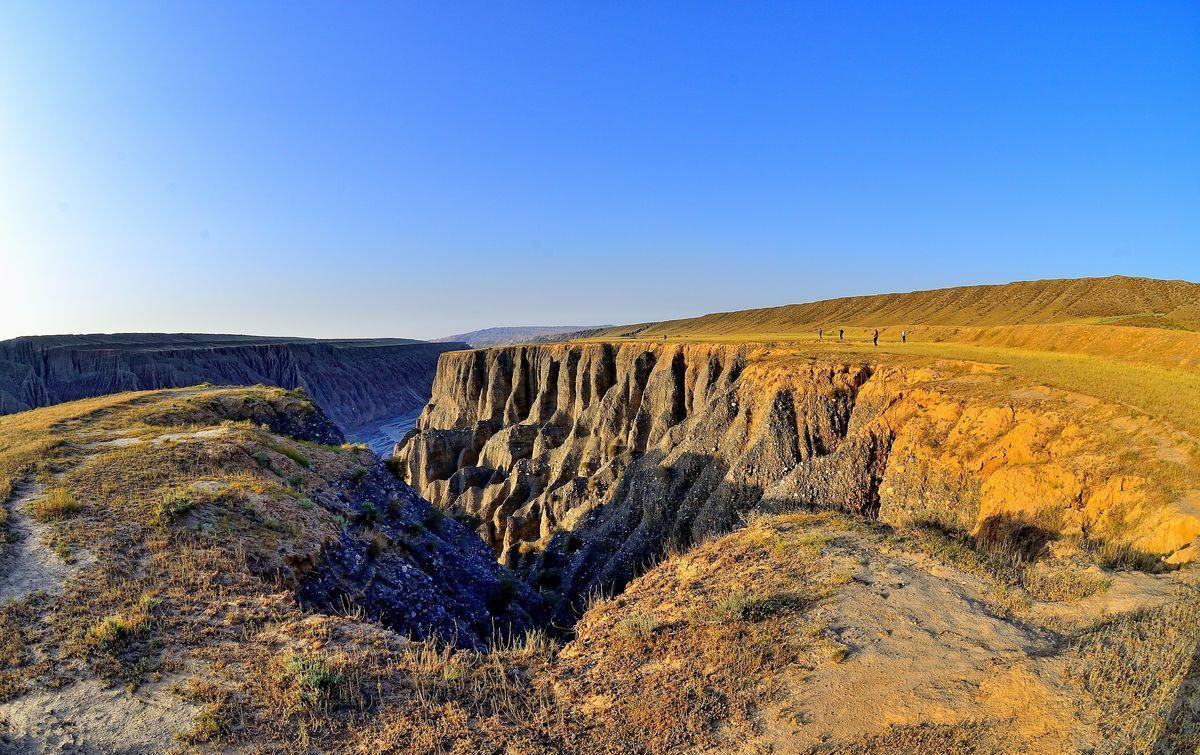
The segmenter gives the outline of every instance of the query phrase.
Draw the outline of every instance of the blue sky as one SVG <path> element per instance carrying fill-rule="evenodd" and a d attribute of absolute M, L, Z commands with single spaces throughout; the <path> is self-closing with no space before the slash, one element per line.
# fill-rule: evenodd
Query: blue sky
<path fill-rule="evenodd" d="M 643 3 L 540 3 L 5 3 L 0 10 L 0 338 L 32 333 L 181 330 L 324 336 L 434 336 L 491 325 L 629 322 L 854 294 L 1033 278 L 1123 274 L 1200 280 L 1200 3 L 1101 3 Z"/>

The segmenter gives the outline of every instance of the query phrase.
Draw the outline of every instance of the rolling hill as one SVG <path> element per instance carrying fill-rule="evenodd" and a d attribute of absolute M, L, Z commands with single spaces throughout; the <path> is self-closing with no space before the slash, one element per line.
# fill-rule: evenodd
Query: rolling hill
<path fill-rule="evenodd" d="M 1103 278 L 1056 279 L 839 298 L 801 304 L 709 314 L 703 316 L 614 328 L 601 332 L 606 336 L 728 336 L 732 335 L 806 333 L 817 328 L 908 326 L 944 326 L 977 327 L 1062 324 L 1092 324 L 1154 327 L 1175 330 L 1200 330 L 1200 283 L 1114 276 Z"/>

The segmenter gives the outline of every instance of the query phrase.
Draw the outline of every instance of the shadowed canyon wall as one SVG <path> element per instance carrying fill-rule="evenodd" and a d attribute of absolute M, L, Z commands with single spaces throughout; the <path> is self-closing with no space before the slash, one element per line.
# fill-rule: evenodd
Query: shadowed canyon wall
<path fill-rule="evenodd" d="M 428 343 L 391 339 L 334 341 L 234 336 L 147 334 L 122 334 L 111 336 L 64 336 L 19 338 L 0 342 L 0 414 L 121 391 L 187 386 L 206 382 L 223 385 L 265 385 L 305 389 L 339 427 L 350 434 L 375 422 L 419 409 L 429 397 L 438 357 L 444 352 L 466 347 L 459 343 Z"/>

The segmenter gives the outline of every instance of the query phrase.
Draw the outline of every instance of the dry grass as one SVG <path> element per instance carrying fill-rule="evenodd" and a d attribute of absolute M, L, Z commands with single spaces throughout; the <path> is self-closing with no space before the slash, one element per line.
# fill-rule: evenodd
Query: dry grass
<path fill-rule="evenodd" d="M 36 498 L 29 503 L 30 514 L 39 521 L 44 522 L 60 521 L 74 515 L 82 509 L 83 505 L 69 489 L 59 487 L 51 490 L 43 496 Z"/>
<path fill-rule="evenodd" d="M 55 408 L 40 429 L 23 415 L 30 448 L 39 447 L 39 431 L 67 450 L 54 485 L 87 505 L 86 516 L 61 518 L 54 535 L 65 547 L 94 556 L 86 578 L 69 580 L 60 595 L 38 595 L 0 607 L 0 650 L 9 662 L 0 673 L 0 698 L 93 676 L 133 688 L 148 680 L 184 675 L 178 691 L 201 710 L 183 740 L 214 749 L 265 747 L 274 752 L 330 751 L 357 746 L 366 751 L 493 751 L 523 741 L 533 753 L 539 740 L 565 730 L 545 669 L 557 648 L 538 634 L 504 644 L 493 653 L 455 652 L 432 642 L 414 643 L 353 616 L 309 616 L 297 605 L 292 591 L 295 565 L 315 562 L 323 546 L 338 536 L 338 525 L 326 505 L 362 478 L 362 465 L 373 457 L 364 449 L 301 444 L 241 422 L 224 422 L 223 407 L 252 401 L 295 400 L 273 389 L 259 389 L 251 399 L 240 389 L 184 390 L 126 396 L 94 412 L 91 403 Z M 265 452 L 274 467 L 302 476 L 304 498 L 254 457 Z M 196 440 L 185 434 L 215 427 L 223 430 Z M 6 466 L 29 475 L 37 462 Z M 135 438 L 130 444 L 106 444 L 113 437 Z M 163 442 L 164 433 L 183 435 Z"/>
<path fill-rule="evenodd" d="M 1195 301 L 1200 297 L 1200 283 L 1114 276 L 1105 278 L 1057 279 L 938 289 L 934 290 L 839 298 L 814 302 L 707 315 L 686 319 L 607 329 L 606 334 L 638 333 L 653 336 L 685 334 L 713 335 L 754 332 L 810 331 L 822 326 L 828 331 L 843 326 L 911 326 L 920 325 L 982 326 L 1040 323 L 1094 322 L 1098 320 L 1152 314 L 1171 314 L 1170 321 L 1200 327 Z"/>
<path fill-rule="evenodd" d="M 1196 685 L 1200 677 L 1200 598 L 1192 596 L 1166 607 L 1117 617 L 1084 634 L 1077 640 L 1072 659 L 1072 673 L 1093 699 L 1101 714 L 1099 720 L 1104 740 L 1102 753 L 1194 752 L 1200 745 L 1200 731 Z"/>
<path fill-rule="evenodd" d="M 1150 364 L 1136 364 L 1110 357 L 945 343 L 909 343 L 904 352 L 935 357 L 970 360 L 1005 365 L 1011 373 L 1027 383 L 1042 384 L 1081 393 L 1135 408 L 1147 415 L 1167 422 L 1200 439 L 1200 371 L 1193 369 L 1176 369 Z"/>
<path fill-rule="evenodd" d="M 621 635 L 630 639 L 645 641 L 650 639 L 656 629 L 660 627 L 660 622 L 652 615 L 644 613 L 635 613 L 621 619 L 618 626 Z"/>
<path fill-rule="evenodd" d="M 624 594 L 591 606 L 578 627 L 578 638 L 563 651 L 556 666 L 562 705 L 586 713 L 588 742 L 576 745 L 581 751 L 665 753 L 717 746 L 754 733 L 756 712 L 772 699 L 784 674 L 826 662 L 828 656 L 808 611 L 821 600 L 837 577 L 820 557 L 822 538 L 811 537 L 814 523 L 824 517 L 794 514 L 775 518 L 757 517 L 745 528 L 670 558 L 631 584 Z"/>
<path fill-rule="evenodd" d="M 1024 748 L 1004 737 L 994 724 L 969 722 L 960 724 L 924 724 L 904 726 L 891 725 L 886 733 L 867 736 L 855 741 L 811 749 L 807 755 L 995 755 L 1025 752 Z"/>
<path fill-rule="evenodd" d="M 1109 589 L 1112 583 L 1111 579 L 1104 575 L 1069 564 L 1038 564 L 1027 567 L 1022 581 L 1025 589 L 1033 599 L 1055 602 L 1068 602 L 1082 599 Z"/>
<path fill-rule="evenodd" d="M 1076 549 L 1082 556 L 1078 559 L 1058 559 L 1047 554 L 1042 536 L 1026 534 L 1024 541 L 1019 533 L 1032 531 L 1023 527 L 1007 527 L 1004 532 L 978 539 L 925 520 L 912 523 L 908 528 L 888 534 L 887 541 L 903 549 L 923 552 L 941 562 L 983 579 L 991 585 L 991 599 L 1004 615 L 1022 615 L 1032 606 L 1032 600 L 1055 602 L 1073 602 L 1103 592 L 1111 587 L 1112 579 L 1099 568 L 1134 568 L 1142 566 L 1152 573 L 1162 571 L 1162 561 L 1156 558 L 1132 558 L 1130 549 L 1081 541 Z M 1102 558 L 1102 554 L 1126 554 L 1126 558 L 1118 562 Z M 1033 527 L 1032 532 L 1045 532 Z"/>
<path fill-rule="evenodd" d="M 192 665 L 200 649 L 220 639 L 238 642 L 245 627 L 260 626 L 265 616 L 295 612 L 287 593 L 275 587 L 274 580 L 289 567 L 286 559 L 305 559 L 334 533 L 327 510 L 303 506 L 249 457 L 266 433 L 245 423 L 227 424 L 223 433 L 203 441 L 149 442 L 165 433 L 220 425 L 220 417 L 208 415 L 208 402 L 223 391 L 186 389 L 108 397 L 0 418 L 7 435 L 0 434 L 0 468 L 16 475 L 47 471 L 45 459 L 33 459 L 31 449 L 57 449 L 53 471 L 63 472 L 46 494 L 29 502 L 33 517 L 56 522 L 54 545 L 65 553 L 89 553 L 94 559 L 86 578 L 69 581 L 60 596 L 33 596 L 5 607 L 4 620 L 21 631 L 4 635 L 22 647 L 2 648 L 10 661 L 0 685 L 9 694 L 32 685 L 59 684 L 91 674 L 130 685 Z M 349 474 L 358 452 L 314 449 L 312 466 L 335 481 Z M 176 427 L 145 424 L 166 415 L 182 423 Z M 263 389 L 261 400 L 289 400 L 276 391 Z M 96 444 L 114 438 L 133 438 L 131 445 Z M 196 418 L 187 413 L 198 401 L 202 405 Z"/>

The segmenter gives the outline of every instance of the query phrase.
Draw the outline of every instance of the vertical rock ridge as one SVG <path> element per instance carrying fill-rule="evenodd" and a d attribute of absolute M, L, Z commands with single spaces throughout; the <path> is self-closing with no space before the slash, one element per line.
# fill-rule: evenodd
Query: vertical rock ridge
<path fill-rule="evenodd" d="M 719 345 L 570 344 L 508 347 L 443 355 L 431 402 L 417 423 L 417 432 L 395 449 L 395 463 L 403 476 L 437 506 L 479 518 L 481 533 L 503 562 L 519 568 L 559 570 L 573 593 L 596 585 L 619 586 L 669 541 L 684 544 L 734 526 L 738 517 L 761 499 L 764 490 L 800 466 L 838 450 L 846 439 L 858 391 L 872 373 L 865 365 L 802 364 L 772 369 L 748 362 L 746 347 Z M 832 504 L 862 513 L 872 507 L 849 504 L 845 493 L 825 495 Z M 877 490 L 877 484 L 845 485 L 855 492 Z M 805 490 L 811 499 L 822 496 L 810 483 Z"/>
<path fill-rule="evenodd" d="M 438 507 L 479 518 L 479 531 L 501 561 L 534 576 L 548 571 L 566 606 L 592 590 L 616 591 L 670 545 L 684 546 L 733 528 L 748 511 L 824 506 L 894 523 L 931 522 L 970 535 L 1003 520 L 1034 517 L 1059 533 L 1118 538 L 1161 553 L 1183 552 L 1200 532 L 1200 516 L 1175 502 L 1178 492 L 1120 470 L 1119 456 L 1105 445 L 1115 408 L 1091 409 L 1067 397 L 1048 410 L 1045 390 L 1014 391 L 1010 382 L 978 365 L 906 367 L 816 358 L 779 345 L 667 344 L 629 342 L 523 346 L 443 354 L 431 400 L 411 437 L 395 449 L 395 465 L 403 477 Z M 1129 521 L 1128 511 L 1144 512 L 1144 524 Z M 556 619 L 571 621 L 569 606 Z"/>

